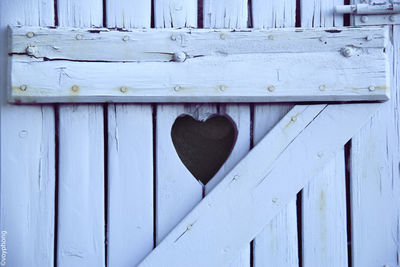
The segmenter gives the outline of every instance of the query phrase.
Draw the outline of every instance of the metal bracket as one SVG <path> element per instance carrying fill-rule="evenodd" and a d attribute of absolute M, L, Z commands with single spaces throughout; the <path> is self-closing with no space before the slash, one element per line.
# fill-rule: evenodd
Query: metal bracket
<path fill-rule="evenodd" d="M 365 3 L 353 5 L 343 5 L 335 7 L 335 12 L 341 14 L 353 14 L 355 19 L 355 26 L 368 25 L 389 25 L 400 24 L 400 2 L 396 2 L 392 1 L 391 3 L 383 2 L 379 2 L 375 1 L 375 2 L 369 4 Z"/>

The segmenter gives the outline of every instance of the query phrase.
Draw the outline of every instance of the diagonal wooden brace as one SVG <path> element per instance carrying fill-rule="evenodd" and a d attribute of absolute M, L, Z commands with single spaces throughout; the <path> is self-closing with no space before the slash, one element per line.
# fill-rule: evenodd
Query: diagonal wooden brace
<path fill-rule="evenodd" d="M 166 266 L 227 266 L 236 256 L 290 200 L 296 197 L 297 193 L 333 158 L 335 154 L 374 113 L 382 105 L 378 103 L 365 104 L 333 105 L 296 105 L 253 150 L 196 206 L 144 260 L 139 266 L 159 266 L 159 262 Z M 191 244 L 202 244 L 195 247 Z"/>

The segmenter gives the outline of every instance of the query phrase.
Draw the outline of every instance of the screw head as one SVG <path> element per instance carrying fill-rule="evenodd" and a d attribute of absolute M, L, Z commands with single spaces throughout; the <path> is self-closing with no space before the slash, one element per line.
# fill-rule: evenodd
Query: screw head
<path fill-rule="evenodd" d="M 267 90 L 271 92 L 275 91 L 275 86 L 271 85 L 267 87 Z"/>
<path fill-rule="evenodd" d="M 125 41 L 125 42 L 129 40 L 130 38 L 130 37 L 126 35 L 123 37 L 123 41 Z"/>
<path fill-rule="evenodd" d="M 71 88 L 72 91 L 74 92 L 78 92 L 79 88 L 77 85 L 73 85 Z"/>
<path fill-rule="evenodd" d="M 375 86 L 372 86 L 372 85 L 368 87 L 368 90 L 371 91 L 375 91 Z"/>
<path fill-rule="evenodd" d="M 368 22 L 368 16 L 361 16 L 360 20 L 362 20 L 360 21 L 364 23 Z"/>
<path fill-rule="evenodd" d="M 219 87 L 218 87 L 220 91 L 225 91 L 226 90 L 226 86 L 224 85 L 219 85 Z"/>
<path fill-rule="evenodd" d="M 346 48 L 341 49 L 341 52 L 343 56 L 347 57 L 351 57 L 353 53 L 353 49 L 352 49 L 348 47 Z"/>
<path fill-rule="evenodd" d="M 80 34 L 78 34 L 75 36 L 76 40 L 80 40 L 84 37 Z"/>
<path fill-rule="evenodd" d="M 36 47 L 32 46 L 28 46 L 26 49 L 26 53 L 30 56 L 34 56 L 37 51 Z"/>
<path fill-rule="evenodd" d="M 20 88 L 21 91 L 26 91 L 27 89 L 27 85 L 21 85 Z"/>
<path fill-rule="evenodd" d="M 174 53 L 173 57 L 173 61 L 178 62 L 184 62 L 186 59 L 186 54 L 183 52 L 177 52 L 175 53 Z"/>
<path fill-rule="evenodd" d="M 126 86 L 122 86 L 121 88 L 120 86 L 120 90 L 122 93 L 126 93 L 128 89 Z"/>
<path fill-rule="evenodd" d="M 30 38 L 34 37 L 34 33 L 33 32 L 29 32 L 25 35 L 29 38 Z"/>

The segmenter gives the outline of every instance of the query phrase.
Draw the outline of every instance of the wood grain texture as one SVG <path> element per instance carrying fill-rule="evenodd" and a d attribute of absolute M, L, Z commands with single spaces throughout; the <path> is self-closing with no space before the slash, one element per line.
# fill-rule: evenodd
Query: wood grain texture
<path fill-rule="evenodd" d="M 205 193 L 208 194 L 223 178 L 248 152 L 250 148 L 250 141 L 251 135 L 250 130 L 251 128 L 250 105 L 222 104 L 219 105 L 220 113 L 228 115 L 235 123 L 237 128 L 238 134 L 235 146 L 227 161 L 209 183 L 205 187 Z M 240 28 L 247 28 L 248 18 L 248 5 L 247 0 L 231 0 L 229 1 L 203 0 L 203 27 L 216 29 L 221 28 L 229 29 Z M 251 248 L 249 243 L 236 257 L 234 261 L 229 265 L 230 267 L 239 266 L 243 267 L 250 266 L 251 259 Z M 225 38 L 223 34 L 221 37 Z"/>
<path fill-rule="evenodd" d="M 193 27 L 197 27 L 197 1 L 193 0 L 154 0 L 154 12 L 155 28 L 176 28 Z"/>
<path fill-rule="evenodd" d="M 168 266 L 208 266 L 212 264 L 218 266 L 224 266 L 233 260 L 235 255 L 255 237 L 262 229 L 295 195 L 301 188 L 327 164 L 351 137 L 371 116 L 380 106 L 380 104 L 350 104 L 348 105 L 325 105 L 296 106 L 229 174 L 178 224 L 155 250 L 142 262 L 140 266 L 153 266 L 157 263 L 162 262 Z M 337 134 L 328 139 L 323 137 L 332 132 Z M 261 165 L 259 160 L 262 155 L 266 165 Z M 265 156 L 265 150 L 269 146 L 271 153 Z M 286 176 L 281 177 L 282 170 L 286 170 Z M 206 244 L 200 247 L 190 244 L 201 244 Z M 260 210 L 266 211 L 260 214 Z"/>
<path fill-rule="evenodd" d="M 60 105 L 59 110 L 59 161 L 58 216 L 57 266 L 62 267 L 76 266 L 95 267 L 105 266 L 105 235 L 104 224 L 105 220 L 104 209 L 104 141 L 103 108 L 99 105 Z M 59 0 L 57 3 L 60 26 L 83 27 L 102 26 L 102 0 L 83 1 L 77 0 Z"/>
<path fill-rule="evenodd" d="M 62 27 L 54 29 L 39 27 L 10 27 L 12 43 L 9 53 L 27 55 L 26 49 L 29 45 L 34 48 L 34 53 L 31 59 L 83 61 L 130 62 L 168 62 L 172 60 L 175 52 L 185 52 L 188 61 L 194 60 L 198 57 L 214 57 L 223 59 L 224 56 L 247 54 L 313 53 L 331 53 L 340 54 L 340 50 L 345 47 L 355 47 L 354 57 L 362 50 L 382 50 L 385 46 L 387 30 L 381 27 L 377 26 L 370 28 L 334 28 L 330 27 L 309 29 L 290 28 L 286 29 L 241 29 L 237 30 L 231 29 L 130 29 L 120 30 L 99 28 L 95 29 L 85 29 Z M 366 40 L 367 35 L 371 35 L 372 39 Z M 27 37 L 30 31 L 33 37 Z M 353 57 L 346 58 L 351 61 Z"/>
<path fill-rule="evenodd" d="M 55 168 L 54 109 L 50 106 L 14 106 L 6 103 L 7 71 L 7 25 L 53 26 L 54 22 L 54 14 L 53 1 L 41 0 L 2 0 L 0 4 L 0 72 L 1 106 L 0 110 L 1 118 L 1 154 L 0 229 L 5 240 L 5 247 L 1 246 L 3 255 L 4 247 L 7 251 L 5 259 L 0 262 L 6 266 L 18 266 L 49 267 L 53 266 L 54 256 L 54 210 Z"/>
<path fill-rule="evenodd" d="M 302 258 L 304 266 L 314 266 L 348 267 L 347 243 L 346 198 L 346 183 L 344 159 L 344 148 L 337 153 L 332 161 L 325 166 L 323 172 L 319 173 L 315 179 L 303 188 L 302 199 Z M 343 26 L 343 15 L 334 15 L 333 11 L 336 5 L 340 5 L 344 2 L 340 0 L 325 0 L 307 1 L 303 0 L 301 3 L 301 27 L 322 27 Z"/>
<path fill-rule="evenodd" d="M 108 109 L 108 191 L 107 250 L 107 266 L 118 266 L 122 267 L 135 266 L 153 249 L 153 225 L 154 221 L 153 208 L 154 189 L 153 178 L 153 118 L 151 105 L 117 105 L 109 104 Z M 132 1 L 106 0 L 107 27 L 149 28 L 151 23 L 151 0 Z"/>
<path fill-rule="evenodd" d="M 108 171 L 108 233 L 107 237 L 108 243 L 108 266 L 136 266 L 153 248 L 153 156 L 152 110 L 150 105 L 109 105 L 108 110 Z"/>
<path fill-rule="evenodd" d="M 375 116 L 353 138 L 350 158 L 351 164 L 351 189 L 352 255 L 353 266 L 363 266 L 367 267 L 378 266 L 400 266 L 400 223 L 399 219 L 400 209 L 400 188 L 399 184 L 400 178 L 399 170 L 400 154 L 400 115 L 399 111 L 400 95 L 400 26 L 396 25 L 393 29 L 393 47 L 389 47 L 392 53 L 392 94 L 390 102 L 385 103 Z"/>
<path fill-rule="evenodd" d="M 177 154 L 171 138 L 171 129 L 174 122 L 177 117 L 183 114 L 189 114 L 194 118 L 198 120 L 204 120 L 211 114 L 216 112 L 216 105 L 156 105 L 156 181 L 155 190 L 156 204 L 156 244 L 158 245 L 174 227 L 202 198 L 203 187 L 201 183 L 196 180 L 183 164 Z M 154 3 L 154 19 L 156 28 L 168 28 L 197 27 L 197 0 L 191 0 L 187 1 L 179 0 L 156 0 Z M 171 34 L 168 34 L 168 40 L 174 41 Z"/>
<path fill-rule="evenodd" d="M 298 246 L 297 222 L 296 199 L 293 199 L 276 217 L 272 219 L 260 234 L 254 239 L 253 248 L 254 266 L 259 267 L 278 266 L 299 267 Z M 276 1 L 264 0 L 252 0 L 252 23 L 254 28 L 276 28 L 295 27 L 296 4 L 295 0 Z M 266 135 L 293 106 L 289 104 L 270 105 L 268 104 L 256 104 L 254 107 L 254 116 L 253 120 L 254 134 L 254 144 L 256 144 Z"/>
<path fill-rule="evenodd" d="M 247 36 L 251 39 L 256 38 L 268 39 L 270 31 L 242 32 L 219 33 L 211 31 L 195 31 L 180 33 L 206 40 L 216 38 L 215 45 L 209 44 L 199 47 L 203 52 L 185 50 L 187 59 L 183 62 L 171 62 L 171 55 L 177 50 L 164 50 L 154 53 L 164 58 L 154 59 L 152 54 L 150 61 L 130 62 L 87 62 L 64 60 L 41 60 L 27 56 L 13 54 L 12 59 L 11 82 L 11 100 L 17 102 L 245 102 L 314 101 L 356 101 L 387 100 L 389 92 L 387 58 L 384 48 L 388 39 L 386 30 L 380 29 L 364 30 L 358 29 L 343 30 L 339 33 L 326 32 L 323 30 L 274 32 L 284 38 L 279 42 L 283 45 L 290 39 L 299 39 L 304 41 L 304 49 L 299 43 L 286 50 L 282 47 L 275 47 L 276 51 L 266 46 L 266 42 L 254 50 L 247 48 L 256 45 L 246 42 L 226 42 L 231 49 L 225 49 L 224 40 L 220 39 L 222 33 L 228 39 L 232 36 Z M 342 55 L 338 42 L 352 46 L 363 46 L 363 48 L 351 50 L 352 56 L 346 57 Z M 161 39 L 161 43 L 170 43 L 172 32 L 157 33 L 153 31 L 145 33 Z M 155 50 L 137 51 L 139 58 L 148 54 Z M 330 47 L 331 41 L 320 41 L 321 36 L 327 36 L 335 40 Z M 373 44 L 369 44 L 365 35 L 374 34 Z M 308 50 L 314 46 L 320 47 L 319 52 Z M 225 50 L 222 57 L 220 49 Z"/>
<path fill-rule="evenodd" d="M 203 0 L 203 24 L 204 28 L 219 28 L 240 29 L 247 28 L 248 20 L 248 0 Z"/>
<path fill-rule="evenodd" d="M 171 129 L 176 118 L 184 114 L 188 114 L 197 120 L 205 120 L 212 114 L 217 112 L 215 105 L 157 105 L 157 126 L 156 130 L 157 136 L 156 143 L 157 145 L 156 158 L 156 183 L 156 240 L 158 245 L 164 238 L 187 213 L 202 199 L 203 185 L 198 181 L 193 176 L 181 161 L 176 151 L 171 138 Z"/>

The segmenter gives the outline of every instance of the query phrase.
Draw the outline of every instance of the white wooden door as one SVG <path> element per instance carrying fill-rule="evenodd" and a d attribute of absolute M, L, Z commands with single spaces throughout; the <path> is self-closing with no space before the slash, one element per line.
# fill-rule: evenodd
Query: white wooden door
<path fill-rule="evenodd" d="M 0 73 L 2 95 L 1 118 L 1 171 L 0 218 L 2 266 L 136 266 L 146 258 L 142 266 L 323 266 L 398 266 L 400 256 L 400 186 L 399 162 L 400 158 L 399 86 L 400 25 L 390 26 L 391 44 L 388 48 L 391 58 L 392 87 L 390 100 L 380 104 L 366 104 L 365 112 L 381 106 L 377 114 L 371 119 L 363 111 L 347 113 L 338 106 L 312 105 L 307 108 L 290 104 L 234 104 L 230 103 L 184 104 L 72 104 L 14 105 L 6 103 L 7 77 L 7 25 L 130 28 L 260 28 L 349 26 L 350 20 L 333 14 L 333 7 L 344 3 L 336 0 L 134 0 L 1 0 L 0 5 L 1 62 Z M 310 136 L 325 134 L 324 138 L 315 138 L 315 145 L 302 146 L 301 140 L 293 137 L 302 130 L 301 125 L 292 132 L 293 156 L 277 162 L 273 173 L 278 179 L 270 187 L 286 180 L 288 191 L 294 191 L 285 197 L 287 204 L 280 206 L 276 217 L 266 208 L 271 203 L 259 203 L 253 211 L 263 215 L 265 220 L 247 226 L 258 233 L 254 240 L 239 248 L 236 242 L 220 251 L 213 239 L 223 240 L 229 236 L 239 240 L 248 240 L 243 231 L 231 233 L 235 223 L 226 226 L 227 230 L 213 237 L 206 231 L 198 233 L 196 223 L 182 226 L 183 232 L 190 230 L 204 242 L 176 248 L 168 245 L 172 237 L 164 239 L 190 211 L 222 181 L 229 173 L 267 133 L 272 134 L 263 145 L 280 137 L 279 126 L 301 111 L 303 115 L 295 120 L 304 123 L 318 117 L 312 129 L 304 132 Z M 188 114 L 199 120 L 204 120 L 212 114 L 228 115 L 237 126 L 238 136 L 232 153 L 213 179 L 204 186 L 195 179 L 178 157 L 170 135 L 172 124 L 181 114 Z M 331 132 L 342 125 L 350 130 L 363 120 L 369 121 L 344 147 Z M 322 163 L 307 165 L 299 150 L 317 151 Z M 336 125 L 326 124 L 324 119 L 338 113 L 355 117 Z M 267 151 L 264 160 L 260 160 L 260 169 L 269 168 L 275 151 Z M 297 175 L 306 182 L 310 174 L 313 178 L 298 195 Z M 256 200 L 273 193 L 266 186 L 254 196 Z M 208 198 L 214 206 L 225 200 L 214 197 L 215 193 Z M 231 215 L 238 223 L 242 218 Z M 299 176 L 298 168 L 305 168 Z M 200 253 L 208 250 L 212 255 Z M 325 154 L 320 152 L 325 144 Z M 224 222 L 225 216 L 216 221 Z"/>

